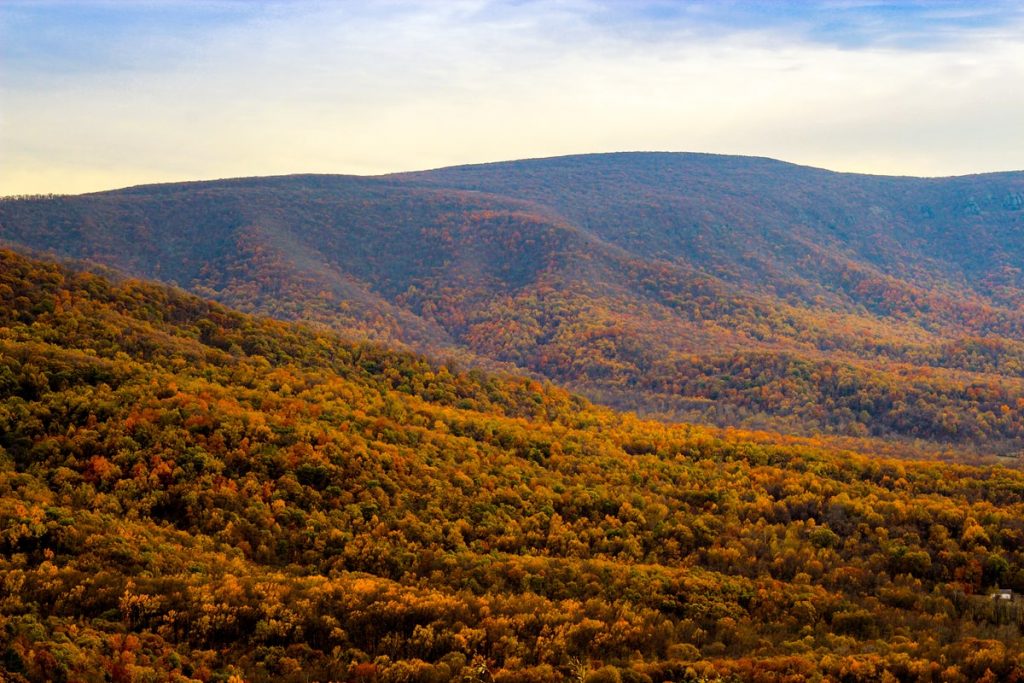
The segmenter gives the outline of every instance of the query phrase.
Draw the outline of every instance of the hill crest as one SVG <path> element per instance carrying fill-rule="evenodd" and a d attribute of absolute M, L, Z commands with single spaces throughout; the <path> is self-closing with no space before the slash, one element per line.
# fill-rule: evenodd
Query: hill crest
<path fill-rule="evenodd" d="M 985 453 L 1014 453 L 1024 448 L 1024 420 L 1015 406 L 1024 395 L 1024 313 L 1024 199 L 1024 172 L 930 179 L 843 174 L 759 158 L 667 153 L 618 153 L 496 163 L 372 177 L 305 175 L 149 186 L 89 195 L 0 201 L 0 238 L 9 245 L 94 261 L 138 277 L 160 279 L 247 311 L 324 325 L 356 338 L 373 339 L 489 368 L 514 368 L 566 384 L 596 399 L 650 415 L 800 433 L 919 440 L 928 448 L 954 448 Z"/>

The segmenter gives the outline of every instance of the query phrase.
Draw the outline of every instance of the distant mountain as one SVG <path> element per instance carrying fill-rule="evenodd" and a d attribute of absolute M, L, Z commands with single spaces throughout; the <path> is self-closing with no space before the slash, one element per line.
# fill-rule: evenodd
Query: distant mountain
<path fill-rule="evenodd" d="M 487 367 L 516 368 L 556 380 L 600 401 L 655 416 L 801 433 L 893 439 L 920 447 L 1011 454 L 1024 448 L 1024 172 L 937 179 L 886 177 L 836 173 L 766 159 L 693 154 L 624 153 L 506 162 L 377 177 L 293 176 L 147 186 L 81 196 L 9 199 L 0 202 L 0 236 L 7 244 L 105 264 L 135 276 L 159 279 L 250 312 L 318 323 L 351 335 L 389 342 Z"/>
<path fill-rule="evenodd" d="M 1024 592 L 1024 471 L 866 457 L 819 447 L 808 440 L 640 421 L 527 378 L 467 372 L 374 345 L 344 343 L 331 333 L 250 316 L 154 283 L 109 280 L 0 250 L 0 679 L 14 683 L 76 681 L 197 681 L 305 683 L 309 681 L 671 682 L 676 681 L 1020 681 L 1024 675 L 1024 608 L 989 597 L 996 587 Z"/>

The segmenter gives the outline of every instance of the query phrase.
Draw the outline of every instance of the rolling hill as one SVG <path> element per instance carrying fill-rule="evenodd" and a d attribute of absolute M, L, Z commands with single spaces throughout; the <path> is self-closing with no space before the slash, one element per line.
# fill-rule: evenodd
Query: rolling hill
<path fill-rule="evenodd" d="M 100 263 L 133 276 L 162 280 L 245 311 L 319 324 L 349 336 L 391 343 L 486 369 L 517 370 L 552 379 L 603 403 L 661 418 L 854 439 L 877 438 L 911 451 L 1014 455 L 1024 449 L 1024 238 L 1024 172 L 930 179 L 842 174 L 757 158 L 665 153 L 623 153 L 508 162 L 377 177 L 293 176 L 145 186 L 81 196 L 10 198 L 0 201 L 0 239 L 10 246 Z"/>
<path fill-rule="evenodd" d="M 1024 591 L 1024 473 L 1012 469 L 900 461 L 837 451 L 810 440 L 645 421 L 601 407 L 529 378 L 462 370 L 304 326 L 245 315 L 165 286 L 132 280 L 120 282 L 0 250 L 0 672 L 8 681 L 498 681 L 875 681 L 879 680 L 1014 681 L 1024 676 L 1021 606 L 990 599 L 994 586 Z"/>

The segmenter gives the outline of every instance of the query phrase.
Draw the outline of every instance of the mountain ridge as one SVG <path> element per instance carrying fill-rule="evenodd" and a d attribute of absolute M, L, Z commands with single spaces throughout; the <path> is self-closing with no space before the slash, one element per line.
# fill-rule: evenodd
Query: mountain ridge
<path fill-rule="evenodd" d="M 952 447 L 984 453 L 1011 453 L 1024 447 L 1024 423 L 1015 406 L 1024 393 L 1021 379 L 1024 276 L 1014 264 L 1024 260 L 1024 172 L 927 179 L 840 173 L 761 158 L 675 153 L 614 153 L 483 164 L 380 176 L 299 175 L 149 186 L 64 198 L 0 201 L 0 238 L 7 243 L 95 261 L 137 276 L 167 281 L 243 310 L 320 324 L 350 334 L 493 368 L 500 367 L 545 376 L 618 406 L 666 418 L 789 431 L 922 439 L 941 449 Z M 825 372 L 836 362 L 884 395 L 847 397 L 786 374 L 794 366 L 771 359 L 784 352 Z M 761 363 L 765 384 L 750 383 L 722 370 L 746 359 Z M 781 399 L 766 411 L 760 391 Z"/>
<path fill-rule="evenodd" d="M 516 164 L 549 161 L 609 157 L 632 157 L 655 156 L 734 159 L 758 161 L 841 176 L 904 180 L 936 181 L 1007 176 L 1014 176 L 1024 173 L 1024 169 L 1015 169 L 929 176 L 905 174 L 875 173 L 834 169 L 759 155 L 746 155 L 706 152 L 693 152 L 658 150 L 630 150 L 545 156 L 480 162 L 471 162 L 433 167 L 409 171 L 393 171 L 371 174 L 311 172 L 278 173 L 260 176 L 229 176 L 196 180 L 170 180 L 75 193 L 24 193 L 16 195 L 0 195 L 0 199 L 11 199 L 23 197 L 68 197 L 112 194 L 150 188 L 179 187 L 264 180 L 305 179 L 383 179 L 432 174 L 441 171 L 469 170 Z"/>

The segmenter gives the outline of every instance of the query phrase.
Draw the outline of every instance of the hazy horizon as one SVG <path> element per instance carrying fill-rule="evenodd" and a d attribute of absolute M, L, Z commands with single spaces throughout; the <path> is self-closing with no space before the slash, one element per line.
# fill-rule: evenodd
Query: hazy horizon
<path fill-rule="evenodd" d="M 465 164 L 588 153 L 649 150 L 762 156 L 835 171 L 936 177 L 1024 169 L 1024 94 L 1014 86 L 1024 74 L 1024 8 L 1013 2 L 875 2 L 868 0 L 822 0 L 818 2 L 620 2 L 588 0 L 546 3 L 501 1 L 324 3 L 150 0 L 145 3 L 10 1 L 0 4 L 0 195 L 97 191 L 147 183 L 304 173 L 373 175 Z"/>
<path fill-rule="evenodd" d="M 761 159 L 834 173 L 899 178 L 928 178 L 937 179 L 1006 173 L 1024 172 L 1024 168 L 958 174 L 930 176 L 892 173 L 872 173 L 798 163 L 772 157 L 711 152 L 697 152 L 681 150 L 614 150 L 603 152 L 588 152 L 543 156 L 487 160 L 418 168 L 399 169 L 377 173 L 313 172 L 298 171 L 278 173 L 178 178 L 172 178 L 78 191 L 62 192 L 44 191 L 0 194 L 0 197 L 11 197 L 41 195 L 73 195 L 112 192 L 150 185 L 168 185 L 191 183 L 209 183 L 256 178 L 265 178 L 307 176 L 336 176 L 370 178 L 432 171 L 465 166 L 480 166 L 571 157 L 632 154 L 670 154 L 739 157 Z"/>

